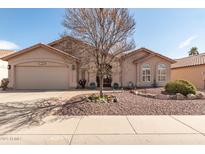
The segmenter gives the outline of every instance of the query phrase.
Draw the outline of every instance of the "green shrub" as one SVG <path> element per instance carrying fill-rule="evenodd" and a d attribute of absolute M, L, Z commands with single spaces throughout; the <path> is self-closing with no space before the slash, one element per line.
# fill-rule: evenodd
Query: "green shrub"
<path fill-rule="evenodd" d="M 6 90 L 8 88 L 9 80 L 6 78 L 5 78 L 1 80 L 1 83 L 0 88 L 3 88 L 1 89 Z"/>
<path fill-rule="evenodd" d="M 194 85 L 188 81 L 182 80 L 178 80 L 174 81 L 167 83 L 165 87 L 165 91 L 170 94 L 173 94 L 180 93 L 186 96 L 186 95 L 191 94 L 196 94 L 196 89 Z"/>
<path fill-rule="evenodd" d="M 95 88 L 96 90 L 96 85 L 93 81 L 91 84 L 90 82 L 90 88 L 94 90 Z"/>
<path fill-rule="evenodd" d="M 134 83 L 130 81 L 129 81 L 128 85 L 128 89 L 134 89 Z"/>
<path fill-rule="evenodd" d="M 119 89 L 119 84 L 118 83 L 114 83 L 113 85 L 113 89 L 115 89 L 115 90 Z"/>

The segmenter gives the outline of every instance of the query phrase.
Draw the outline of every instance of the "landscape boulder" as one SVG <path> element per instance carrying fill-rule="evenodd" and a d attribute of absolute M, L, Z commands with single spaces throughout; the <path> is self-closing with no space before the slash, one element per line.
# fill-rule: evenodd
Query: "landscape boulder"
<path fill-rule="evenodd" d="M 167 100 L 169 99 L 169 95 L 159 94 L 155 96 L 156 99 Z"/>
<path fill-rule="evenodd" d="M 177 96 L 175 95 L 169 95 L 169 98 L 173 100 L 176 100 L 177 98 Z"/>
<path fill-rule="evenodd" d="M 185 96 L 183 94 L 179 93 L 176 94 L 176 99 L 179 100 L 184 100 L 185 98 Z"/>
<path fill-rule="evenodd" d="M 203 92 L 197 92 L 196 95 L 196 99 L 201 99 L 205 98 L 205 93 Z"/>
<path fill-rule="evenodd" d="M 117 97 L 114 97 L 113 100 L 114 103 L 117 103 L 118 101 Z"/>
<path fill-rule="evenodd" d="M 138 91 L 132 90 L 130 90 L 130 94 L 131 92 L 132 94 L 137 95 L 138 93 Z"/>
<path fill-rule="evenodd" d="M 188 94 L 187 97 L 187 99 L 191 100 L 196 99 L 196 95 L 192 94 Z"/>
<path fill-rule="evenodd" d="M 156 98 L 156 94 L 146 93 L 142 92 L 138 92 L 137 95 L 150 98 Z"/>
<path fill-rule="evenodd" d="M 147 95 L 146 96 L 150 98 L 156 98 L 156 94 L 147 93 Z"/>

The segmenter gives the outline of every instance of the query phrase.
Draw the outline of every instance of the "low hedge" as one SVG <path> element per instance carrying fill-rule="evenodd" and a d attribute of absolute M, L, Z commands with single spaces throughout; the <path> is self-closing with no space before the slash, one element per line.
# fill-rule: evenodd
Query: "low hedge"
<path fill-rule="evenodd" d="M 196 88 L 193 84 L 188 81 L 182 80 L 174 80 L 176 81 L 172 81 L 166 84 L 165 89 L 166 92 L 170 94 L 173 94 L 180 93 L 186 96 L 189 94 L 196 94 Z"/>
<path fill-rule="evenodd" d="M 119 89 L 119 84 L 118 83 L 114 83 L 113 86 L 114 91 L 115 90 Z"/>
<path fill-rule="evenodd" d="M 90 89 L 94 90 L 95 88 L 96 90 L 96 86 L 95 82 L 91 82 L 90 85 Z"/>
<path fill-rule="evenodd" d="M 1 89 L 6 90 L 8 87 L 9 82 L 8 78 L 5 78 L 1 80 L 1 83 L 0 88 L 3 88 Z"/>

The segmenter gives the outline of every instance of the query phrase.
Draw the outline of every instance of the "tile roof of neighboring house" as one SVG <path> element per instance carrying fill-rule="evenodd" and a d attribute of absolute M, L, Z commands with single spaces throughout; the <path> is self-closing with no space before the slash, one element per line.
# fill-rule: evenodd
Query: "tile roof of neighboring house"
<path fill-rule="evenodd" d="M 0 49 L 0 57 L 1 57 L 14 53 L 16 51 L 8 50 Z"/>
<path fill-rule="evenodd" d="M 196 56 L 191 56 L 179 59 L 176 59 L 176 63 L 172 64 L 171 67 L 171 68 L 175 68 L 188 67 L 194 66 L 201 65 L 205 64 L 205 53 L 201 53 L 203 54 L 200 54 Z"/>

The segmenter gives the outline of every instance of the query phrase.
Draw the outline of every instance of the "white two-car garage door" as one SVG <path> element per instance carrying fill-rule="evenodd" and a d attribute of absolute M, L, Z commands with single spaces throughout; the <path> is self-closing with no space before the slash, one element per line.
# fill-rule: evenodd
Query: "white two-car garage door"
<path fill-rule="evenodd" d="M 16 89 L 40 89 L 40 90 L 44 89 L 53 90 L 68 89 L 69 85 L 69 72 L 67 67 L 32 67 L 18 66 L 17 65 L 15 74 L 16 76 L 16 82 L 15 80 Z"/>

